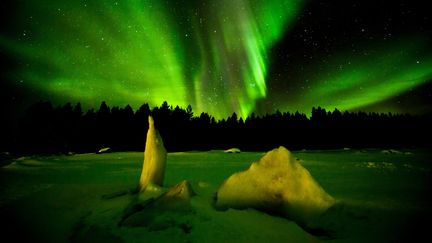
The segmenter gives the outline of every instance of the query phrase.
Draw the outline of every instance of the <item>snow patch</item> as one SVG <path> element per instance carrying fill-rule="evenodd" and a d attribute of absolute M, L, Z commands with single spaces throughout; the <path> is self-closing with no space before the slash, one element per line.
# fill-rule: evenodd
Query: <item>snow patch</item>
<path fill-rule="evenodd" d="M 224 151 L 226 153 L 239 153 L 242 151 L 238 148 L 231 148 Z"/>
<path fill-rule="evenodd" d="M 381 153 L 386 154 L 405 154 L 409 155 L 410 154 L 409 152 L 405 153 L 403 153 L 400 151 L 394 149 L 391 149 L 387 150 L 382 150 Z"/>
<path fill-rule="evenodd" d="M 112 151 L 110 147 L 105 147 L 107 148 L 103 148 L 99 149 L 96 153 L 98 154 L 109 153 Z"/>

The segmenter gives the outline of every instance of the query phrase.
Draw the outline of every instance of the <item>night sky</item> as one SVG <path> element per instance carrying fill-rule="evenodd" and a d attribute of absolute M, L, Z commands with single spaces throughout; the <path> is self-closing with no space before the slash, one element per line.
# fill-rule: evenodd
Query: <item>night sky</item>
<path fill-rule="evenodd" d="M 169 104 L 185 107 L 190 103 L 195 113 L 207 112 L 219 119 L 235 112 L 243 118 L 253 112 L 260 114 L 282 111 L 310 113 L 312 106 L 320 106 L 329 109 L 408 113 L 418 114 L 432 111 L 432 26 L 427 1 L 331 0 L 324 1 L 278 0 L 166 0 L 102 0 L 96 1 L 21 0 L 2 2 L 0 43 L 1 59 L 1 102 L 12 114 L 39 100 L 50 100 L 56 105 L 80 102 L 85 109 L 98 107 L 103 100 L 111 106 L 124 106 L 129 103 L 135 110 L 145 102 L 158 107 L 165 99 Z"/>

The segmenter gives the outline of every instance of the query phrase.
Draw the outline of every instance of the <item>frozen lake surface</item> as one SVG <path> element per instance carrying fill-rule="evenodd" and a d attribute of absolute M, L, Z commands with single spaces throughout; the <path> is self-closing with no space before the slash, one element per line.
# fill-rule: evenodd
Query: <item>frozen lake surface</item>
<path fill-rule="evenodd" d="M 170 187 L 185 179 L 189 181 L 197 195 L 192 198 L 190 211 L 178 214 L 162 213 L 152 224 L 145 227 L 119 227 L 118 223 L 126 207 L 133 201 L 134 196 L 120 193 L 133 190 L 138 184 L 143 158 L 143 152 L 123 152 L 103 154 L 88 154 L 23 157 L 0 169 L 1 190 L 0 195 L 1 236 L 12 241 L 53 242 L 280 242 L 315 242 L 319 241 L 350 242 L 399 242 L 410 241 L 429 236 L 428 231 L 431 227 L 432 205 L 431 195 L 432 153 L 427 150 L 402 150 L 398 151 L 366 150 L 294 151 L 294 155 L 324 189 L 338 201 L 340 206 L 335 212 L 330 212 L 326 221 L 335 231 L 331 237 L 319 237 L 306 232 L 292 221 L 260 212 L 252 209 L 217 211 L 211 205 L 214 194 L 222 182 L 234 173 L 248 168 L 251 163 L 263 156 L 265 152 L 244 152 L 237 154 L 228 154 L 221 151 L 168 153 L 164 186 Z"/>

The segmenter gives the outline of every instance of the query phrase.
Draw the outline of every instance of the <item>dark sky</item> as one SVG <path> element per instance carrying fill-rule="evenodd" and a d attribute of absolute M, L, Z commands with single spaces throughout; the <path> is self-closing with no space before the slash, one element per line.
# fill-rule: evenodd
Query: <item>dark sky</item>
<path fill-rule="evenodd" d="M 286 96 L 294 94 L 292 98 L 280 98 L 270 102 L 264 101 L 262 107 L 269 106 L 273 101 L 278 108 L 288 103 L 296 103 L 300 100 L 307 104 L 305 108 L 310 105 L 321 104 L 329 108 L 342 107 L 353 110 L 383 111 L 419 113 L 430 112 L 432 99 L 431 78 L 432 68 L 431 61 L 432 51 L 430 15 L 425 1 L 310 1 L 299 17 L 297 23 L 272 50 L 273 63 L 269 76 L 269 96 L 276 96 L 280 93 L 281 85 L 286 84 L 282 89 L 286 91 Z M 304 97 L 297 96 L 299 90 L 307 90 Z M 318 85 L 324 89 L 317 93 L 312 90 Z M 284 80 L 296 80 L 296 82 L 284 82 Z M 302 99 L 308 96 L 308 100 Z M 406 85 L 401 84 L 408 81 Z"/>
<path fill-rule="evenodd" d="M 244 117 L 253 112 L 270 113 L 276 110 L 309 113 L 312 106 L 321 106 L 328 109 L 376 111 L 380 112 L 419 113 L 431 112 L 432 42 L 431 22 L 427 1 L 312 1 L 288 0 L 266 1 L 262 0 L 182 1 L 129 1 L 23 1 L 2 1 L 0 42 L 1 60 L 1 101 L 10 114 L 17 114 L 30 104 L 41 99 L 58 104 L 81 102 L 85 108 L 98 107 L 101 101 L 106 101 L 111 106 L 124 106 L 129 103 L 135 110 L 140 104 L 160 105 L 165 99 L 171 104 L 185 107 L 190 103 L 196 113 L 204 111 L 220 118 L 235 112 Z"/>

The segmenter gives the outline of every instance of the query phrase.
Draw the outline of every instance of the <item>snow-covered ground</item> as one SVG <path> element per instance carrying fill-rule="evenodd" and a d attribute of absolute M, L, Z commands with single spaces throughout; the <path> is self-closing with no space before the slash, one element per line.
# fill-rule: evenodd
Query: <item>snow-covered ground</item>
<path fill-rule="evenodd" d="M 214 194 L 225 179 L 235 172 L 247 169 L 253 161 L 258 161 L 265 153 L 249 152 L 230 154 L 220 151 L 168 153 L 164 186 L 170 187 L 185 179 L 189 181 L 197 195 L 192 197 L 190 209 L 182 211 L 157 211 L 152 220 L 139 227 L 119 226 L 123 213 L 137 197 L 129 192 L 137 187 L 142 167 L 143 152 L 129 152 L 102 154 L 80 154 L 69 156 L 23 157 L 0 169 L 0 218 L 2 238 L 10 242 L 24 240 L 28 242 L 239 242 L 312 242 L 326 240 L 341 242 L 360 242 L 407 241 L 427 236 L 431 227 L 432 205 L 431 195 L 432 153 L 426 150 L 402 150 L 397 153 L 387 153 L 380 150 L 345 150 L 327 151 L 294 151 L 294 155 L 324 189 L 338 201 L 337 206 L 325 213 L 319 223 L 333 230 L 331 237 L 318 237 L 306 232 L 292 221 L 251 209 L 218 211 L 212 207 Z"/>

